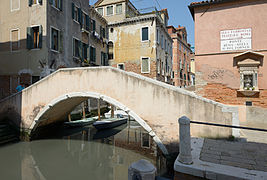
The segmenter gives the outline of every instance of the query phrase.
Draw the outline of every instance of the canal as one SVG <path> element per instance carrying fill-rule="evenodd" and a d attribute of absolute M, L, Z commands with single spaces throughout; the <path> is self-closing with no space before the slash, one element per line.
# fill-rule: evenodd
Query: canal
<path fill-rule="evenodd" d="M 39 179 L 43 180 L 48 179 L 62 179 L 66 180 L 71 179 L 118 180 L 124 180 L 128 178 L 128 168 L 130 164 L 139 160 L 144 159 L 148 160 L 156 166 L 158 175 L 166 175 L 167 170 L 166 165 L 166 159 L 161 152 L 152 138 L 136 121 L 132 120 L 125 124 L 115 128 L 102 131 L 98 131 L 91 125 L 78 128 L 67 128 L 62 125 L 58 127 L 53 131 L 49 130 L 49 133 L 44 133 L 34 140 L 30 142 L 21 142 L 10 144 L 0 147 L 0 179 Z"/>

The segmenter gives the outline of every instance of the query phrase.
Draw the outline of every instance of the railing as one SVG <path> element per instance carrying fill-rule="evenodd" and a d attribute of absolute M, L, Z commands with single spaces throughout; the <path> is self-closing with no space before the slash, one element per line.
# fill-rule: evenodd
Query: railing
<path fill-rule="evenodd" d="M 179 134 L 180 132 L 179 138 L 180 142 L 179 149 L 180 152 L 178 156 L 178 161 L 179 161 L 184 164 L 191 164 L 193 163 L 192 159 L 191 148 L 191 144 L 190 125 L 191 123 L 195 124 L 199 124 L 206 125 L 223 127 L 234 128 L 250 130 L 256 131 L 267 132 L 267 130 L 265 129 L 255 128 L 238 126 L 228 125 L 212 123 L 205 122 L 191 121 L 188 117 L 184 116 L 178 119 L 179 125 Z"/>
<path fill-rule="evenodd" d="M 254 128 L 248 127 L 239 126 L 227 125 L 212 123 L 202 122 L 194 121 L 190 121 L 190 123 L 198 124 L 209 125 L 213 126 L 226 127 L 233 128 L 242 129 L 251 130 L 258 131 L 267 132 L 267 129 Z"/>

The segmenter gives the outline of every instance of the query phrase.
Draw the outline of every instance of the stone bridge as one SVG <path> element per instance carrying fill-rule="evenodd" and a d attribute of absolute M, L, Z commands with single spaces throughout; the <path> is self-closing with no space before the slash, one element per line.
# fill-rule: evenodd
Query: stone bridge
<path fill-rule="evenodd" d="M 87 68 L 75 68 L 61 69 L 25 89 L 21 92 L 0 101 L 0 118 L 7 118 L 21 130 L 22 134 L 30 136 L 37 127 L 44 126 L 64 119 L 76 106 L 89 98 L 98 98 L 116 106 L 125 111 L 138 122 L 143 128 L 147 130 L 164 153 L 168 153 L 167 149 L 168 145 L 177 144 L 179 139 L 178 118 L 184 115 L 193 120 L 233 125 L 239 125 L 238 112 L 237 108 L 224 105 L 198 96 L 193 93 L 149 78 L 130 72 L 123 71 L 112 67 L 91 67 Z M 191 136 L 220 137 L 227 137 L 231 135 L 238 136 L 238 132 L 229 128 L 222 128 L 206 127 L 199 125 L 191 126 Z"/>

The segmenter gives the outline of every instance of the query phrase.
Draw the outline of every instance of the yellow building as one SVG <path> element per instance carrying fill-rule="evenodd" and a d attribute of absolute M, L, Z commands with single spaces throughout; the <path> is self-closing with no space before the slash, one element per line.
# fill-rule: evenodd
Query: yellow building
<path fill-rule="evenodd" d="M 96 10 L 108 21 L 109 35 L 109 64 L 124 70 L 134 72 L 162 81 L 169 83 L 172 83 L 171 77 L 172 73 L 172 40 L 168 33 L 166 27 L 168 23 L 168 13 L 166 9 L 158 11 L 155 8 L 147 12 L 142 12 L 141 10 L 137 10 L 129 0 L 100 0 L 95 3 Z"/>

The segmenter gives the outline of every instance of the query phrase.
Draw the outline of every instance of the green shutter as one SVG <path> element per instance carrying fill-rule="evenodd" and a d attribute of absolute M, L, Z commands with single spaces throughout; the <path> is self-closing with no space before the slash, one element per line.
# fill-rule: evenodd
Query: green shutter
<path fill-rule="evenodd" d="M 49 3 L 52 4 L 53 4 L 53 0 L 49 0 Z"/>
<path fill-rule="evenodd" d="M 63 52 L 63 32 L 61 31 L 59 31 L 59 41 L 58 39 L 59 43 L 59 52 Z"/>
<path fill-rule="evenodd" d="M 101 50 L 101 65 L 103 65 L 103 52 Z"/>
<path fill-rule="evenodd" d="M 62 10 L 63 6 L 62 2 L 63 4 L 63 0 L 59 0 L 59 10 L 63 11 Z"/>
<path fill-rule="evenodd" d="M 31 27 L 27 27 L 27 49 L 32 49 L 33 45 L 33 31 Z"/>
<path fill-rule="evenodd" d="M 29 6 L 32 6 L 33 2 L 33 0 L 29 0 L 28 2 Z"/>
<path fill-rule="evenodd" d="M 93 21 L 93 25 L 92 30 L 95 31 L 96 29 L 96 23 L 94 19 Z"/>
<path fill-rule="evenodd" d="M 80 8 L 78 8 L 78 21 L 81 25 L 81 14 L 82 12 Z"/>
<path fill-rule="evenodd" d="M 78 44 L 80 45 L 78 45 L 79 53 L 79 57 L 81 60 L 83 56 L 82 51 L 82 42 L 80 40 Z"/>
<path fill-rule="evenodd" d="M 39 27 L 39 44 L 38 46 L 41 50 L 42 46 L 42 39 L 43 29 L 41 24 Z"/>
<path fill-rule="evenodd" d="M 90 20 L 88 15 L 86 15 L 86 30 L 90 31 L 89 30 L 89 24 Z"/>
<path fill-rule="evenodd" d="M 42 5 L 42 0 L 38 0 L 39 4 Z"/>
<path fill-rule="evenodd" d="M 75 6 L 73 2 L 72 4 L 72 19 L 74 19 L 75 14 L 74 10 L 75 11 L 74 7 L 75 9 Z"/>
<path fill-rule="evenodd" d="M 89 16 L 89 31 L 92 31 L 92 27 L 91 18 Z"/>
<path fill-rule="evenodd" d="M 102 32 L 103 30 L 103 38 L 106 38 L 105 34 L 106 36 L 105 28 L 103 28 Z"/>
<path fill-rule="evenodd" d="M 84 46 L 86 44 L 81 43 L 81 54 L 82 52 L 81 56 L 82 54 L 81 58 L 81 62 L 84 62 L 85 55 Z"/>
<path fill-rule="evenodd" d="M 93 47 L 90 46 L 90 61 L 93 61 Z"/>
<path fill-rule="evenodd" d="M 102 37 L 103 31 L 103 29 L 101 25 L 100 27 L 100 37 Z"/>

